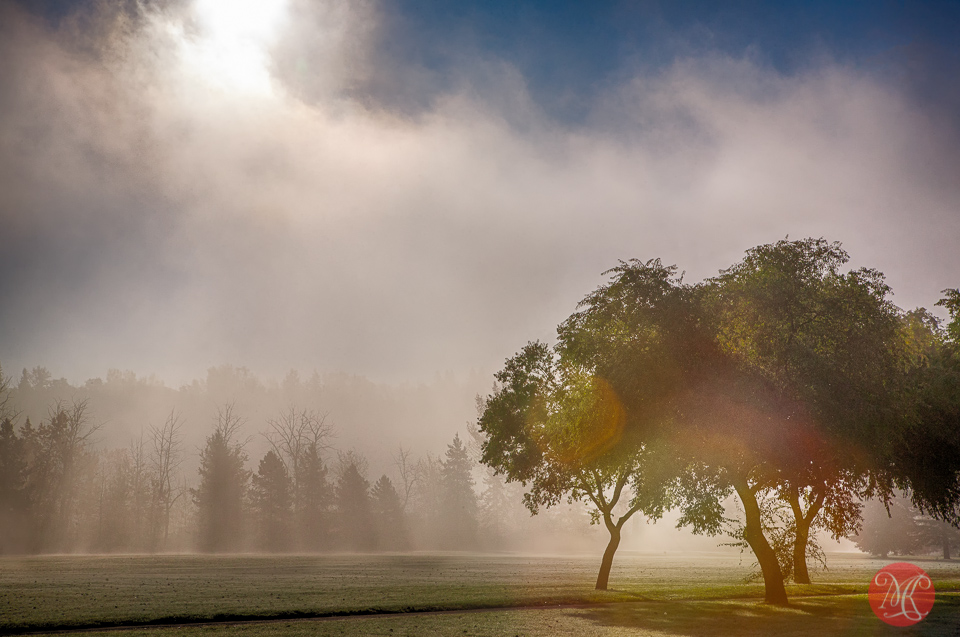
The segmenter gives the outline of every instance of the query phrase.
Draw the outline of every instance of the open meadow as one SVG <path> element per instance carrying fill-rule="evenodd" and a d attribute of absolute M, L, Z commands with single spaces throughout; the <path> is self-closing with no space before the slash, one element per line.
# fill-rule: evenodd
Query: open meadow
<path fill-rule="evenodd" d="M 10 634 L 39 631 L 123 626 L 139 634 L 331 634 L 568 635 L 891 634 L 895 631 L 874 617 L 865 597 L 872 574 L 886 562 L 857 555 L 830 555 L 829 570 L 817 573 L 809 586 L 790 586 L 791 607 L 784 609 L 762 605 L 763 584 L 744 582 L 752 568 L 735 554 L 707 553 L 684 555 L 625 553 L 616 559 L 609 592 L 594 591 L 597 556 L 433 554 L 269 556 L 265 555 L 59 556 L 4 558 L 0 561 L 0 632 Z M 929 573 L 939 594 L 930 617 L 911 629 L 895 629 L 898 634 L 956 634 L 960 627 L 960 563 L 914 560 Z"/>

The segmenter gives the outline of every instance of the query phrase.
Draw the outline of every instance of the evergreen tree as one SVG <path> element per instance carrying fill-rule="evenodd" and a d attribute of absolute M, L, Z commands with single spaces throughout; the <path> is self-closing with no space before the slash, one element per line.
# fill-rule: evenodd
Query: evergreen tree
<path fill-rule="evenodd" d="M 337 517 L 337 525 L 340 544 L 345 549 L 355 551 L 370 551 L 376 549 L 376 535 L 369 493 L 370 485 L 365 477 L 366 461 L 355 452 L 348 452 L 340 457 L 340 467 L 336 491 Z"/>
<path fill-rule="evenodd" d="M 440 521 L 442 530 L 441 541 L 441 548 L 467 550 L 476 548 L 478 543 L 477 530 L 477 499 L 474 489 L 474 482 L 471 474 L 474 463 L 457 433 L 452 443 L 448 446 L 441 470 L 442 492 L 440 506 Z"/>
<path fill-rule="evenodd" d="M 416 477 L 416 488 L 413 492 L 413 502 L 408 515 L 418 547 L 432 549 L 439 548 L 443 545 L 442 540 L 444 533 L 440 523 L 441 517 L 441 503 L 443 499 L 442 470 L 443 462 L 437 457 L 427 455 L 417 461 L 415 469 Z"/>
<path fill-rule="evenodd" d="M 23 441 L 18 437 L 11 420 L 8 416 L 0 424 L 0 554 L 23 552 L 27 545 L 27 533 L 29 518 L 28 502 L 26 488 L 26 472 L 27 468 Z"/>
<path fill-rule="evenodd" d="M 478 524 L 483 545 L 487 548 L 501 548 L 507 540 L 511 529 L 511 515 L 521 498 L 520 494 L 510 492 L 502 476 L 496 474 L 488 468 L 484 473 L 483 483 L 485 487 L 479 499 L 478 506 Z"/>
<path fill-rule="evenodd" d="M 299 475 L 295 485 L 295 508 L 300 547 L 311 552 L 329 549 L 331 540 L 330 510 L 333 499 L 332 487 L 328 479 L 328 470 L 323 462 L 316 444 L 310 443 L 302 453 L 298 466 Z"/>
<path fill-rule="evenodd" d="M 257 517 L 258 539 L 259 548 L 269 551 L 282 551 L 290 548 L 292 503 L 292 484 L 285 467 L 279 456 L 271 449 L 259 463 L 259 469 L 252 479 L 252 500 Z"/>
<path fill-rule="evenodd" d="M 376 521 L 378 546 L 381 550 L 396 551 L 409 549 L 409 539 L 402 509 L 402 502 L 390 479 L 384 474 L 375 484 L 371 492 L 374 516 Z"/>
<path fill-rule="evenodd" d="M 199 470 L 201 482 L 198 488 L 192 490 L 199 517 L 199 548 L 208 552 L 222 552 L 239 550 L 243 537 L 243 499 L 249 475 L 244 467 L 247 457 L 243 450 L 243 445 L 235 440 L 242 421 L 233 414 L 233 406 L 229 405 L 219 411 L 214 432 L 207 438 L 205 447 L 201 453 L 201 464 Z"/>
<path fill-rule="evenodd" d="M 266 436 L 277 456 L 283 462 L 292 481 L 294 514 L 299 546 L 307 550 L 318 551 L 329 547 L 330 537 L 329 511 L 332 500 L 331 488 L 327 476 L 328 472 L 320 453 L 329 448 L 328 441 L 333 434 L 331 426 L 326 422 L 326 417 L 315 411 L 290 407 L 276 418 L 268 421 L 270 429 Z M 285 392 L 296 395 L 300 380 L 294 371 L 284 380 Z"/>

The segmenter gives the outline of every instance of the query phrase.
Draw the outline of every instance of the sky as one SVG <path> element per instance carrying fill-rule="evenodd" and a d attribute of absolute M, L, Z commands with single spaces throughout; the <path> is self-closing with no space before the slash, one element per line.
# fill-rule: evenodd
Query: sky
<path fill-rule="evenodd" d="M 157 375 L 173 385 L 203 376 L 208 367 L 230 363 L 280 378 L 288 370 L 355 373 L 384 382 L 414 381 L 448 373 L 490 375 L 529 340 L 546 339 L 619 260 L 662 258 L 695 282 L 737 262 L 747 248 L 785 238 L 821 237 L 842 242 L 854 264 L 884 271 L 900 307 L 933 306 L 943 290 L 960 284 L 960 2 L 447 2 L 395 0 L 194 0 L 89 2 L 0 0 L 0 364 L 7 375 L 40 364 L 76 383 L 116 368 Z"/>

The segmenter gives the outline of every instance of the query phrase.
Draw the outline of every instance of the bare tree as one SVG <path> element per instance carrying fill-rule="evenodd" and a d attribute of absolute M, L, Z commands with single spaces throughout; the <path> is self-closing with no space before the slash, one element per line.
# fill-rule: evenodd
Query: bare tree
<path fill-rule="evenodd" d="M 412 462 L 411 451 L 400 445 L 397 453 L 394 457 L 394 463 L 397 468 L 399 473 L 401 490 L 400 494 L 400 507 L 402 512 L 406 513 L 407 507 L 419 481 L 418 463 Z"/>
<path fill-rule="evenodd" d="M 137 550 L 145 550 L 147 542 L 146 538 L 147 534 L 146 523 L 148 516 L 150 479 L 146 446 L 142 430 L 140 435 L 132 441 L 129 450 L 131 462 L 131 481 L 133 524 L 133 542 Z"/>
<path fill-rule="evenodd" d="M 326 415 L 312 410 L 299 409 L 291 406 L 277 418 L 267 420 L 270 430 L 264 435 L 285 465 L 294 482 L 295 491 L 302 472 L 302 463 L 312 444 L 318 453 L 332 448 L 328 441 L 334 436 L 332 426 L 326 422 Z"/>
<path fill-rule="evenodd" d="M 169 535 L 170 513 L 177 499 L 184 493 L 175 487 L 176 473 L 183 460 L 182 435 L 183 420 L 178 412 L 172 409 L 162 427 L 150 426 L 152 442 L 150 461 L 152 473 L 152 505 L 157 523 L 153 530 L 154 537 L 162 530 L 163 544 L 166 545 Z"/>
<path fill-rule="evenodd" d="M 326 415 L 312 410 L 301 409 L 291 406 L 276 418 L 268 420 L 269 430 L 265 436 L 284 465 L 292 483 L 294 520 L 300 547 L 307 550 L 320 550 L 328 544 L 329 529 L 328 510 L 331 504 L 332 494 L 327 479 L 327 470 L 322 458 L 322 453 L 332 448 L 329 442 L 334 434 L 331 426 L 326 420 Z"/>
<path fill-rule="evenodd" d="M 0 366 L 0 423 L 4 420 L 8 419 L 13 423 L 16 419 L 18 414 L 13 408 L 10 401 L 10 386 L 11 378 L 3 374 L 2 366 Z"/>

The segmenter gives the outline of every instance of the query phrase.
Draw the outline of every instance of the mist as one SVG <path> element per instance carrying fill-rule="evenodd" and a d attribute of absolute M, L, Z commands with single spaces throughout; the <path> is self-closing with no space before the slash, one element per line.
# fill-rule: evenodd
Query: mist
<path fill-rule="evenodd" d="M 223 405 L 236 405 L 251 473 L 268 450 L 267 422 L 292 405 L 326 415 L 335 434 L 324 460 L 330 470 L 351 450 L 367 459 L 367 481 L 386 474 L 396 483 L 395 454 L 402 445 L 420 459 L 442 457 L 455 434 L 467 441 L 478 395 L 488 392 L 495 369 L 529 340 L 553 338 L 554 328 L 620 259 L 659 257 L 698 281 L 735 262 L 752 246 L 790 236 L 843 241 L 854 262 L 884 271 L 901 307 L 931 306 L 960 274 L 960 193 L 957 118 L 899 75 L 842 62 L 822 51 L 788 72 L 747 48 L 739 54 L 699 45 L 661 64 L 629 57 L 577 104 L 581 115 L 567 119 L 541 100 L 535 79 L 509 59 L 466 43 L 443 72 L 405 52 L 404 21 L 385 2 L 313 3 L 290 0 L 263 27 L 230 39 L 194 3 L 173 0 L 141 7 L 95 2 L 50 22 L 9 1 L 0 5 L 0 269 L 0 361 L 16 386 L 21 370 L 44 365 L 64 381 L 16 394 L 16 409 L 39 425 L 56 401 L 89 400 L 91 422 L 103 424 L 91 442 L 93 450 L 127 449 L 134 438 L 175 411 L 184 417 L 182 473 L 194 487 L 202 448 Z M 664 548 L 692 541 L 663 520 L 656 526 L 639 525 L 625 548 Z M 586 539 L 559 538 L 556 547 L 603 545 L 581 519 Z M 473 478 L 480 493 L 484 473 L 476 467 Z"/>
<path fill-rule="evenodd" d="M 956 121 L 889 77 L 833 62 L 824 56 L 787 75 L 746 54 L 697 53 L 654 68 L 629 62 L 592 97 L 583 119 L 570 122 L 550 114 L 532 97 L 527 79 L 507 61 L 464 51 L 455 70 L 441 78 L 412 62 L 402 66 L 379 47 L 394 18 L 374 2 L 347 6 L 292 2 L 245 68 L 217 67 L 216 40 L 189 3 L 169 2 L 134 11 L 96 5 L 64 18 L 56 28 L 10 4 L 3 6 L 0 204 L 4 233 L 0 358 L 7 370 L 45 364 L 78 383 L 117 367 L 183 384 L 226 362 L 279 378 L 290 368 L 365 375 L 378 382 L 424 381 L 437 373 L 488 374 L 529 339 L 545 338 L 618 259 L 659 257 L 701 279 L 736 261 L 747 247 L 789 236 L 819 236 L 842 241 L 856 262 L 885 271 L 902 307 L 931 306 L 960 272 Z"/>

